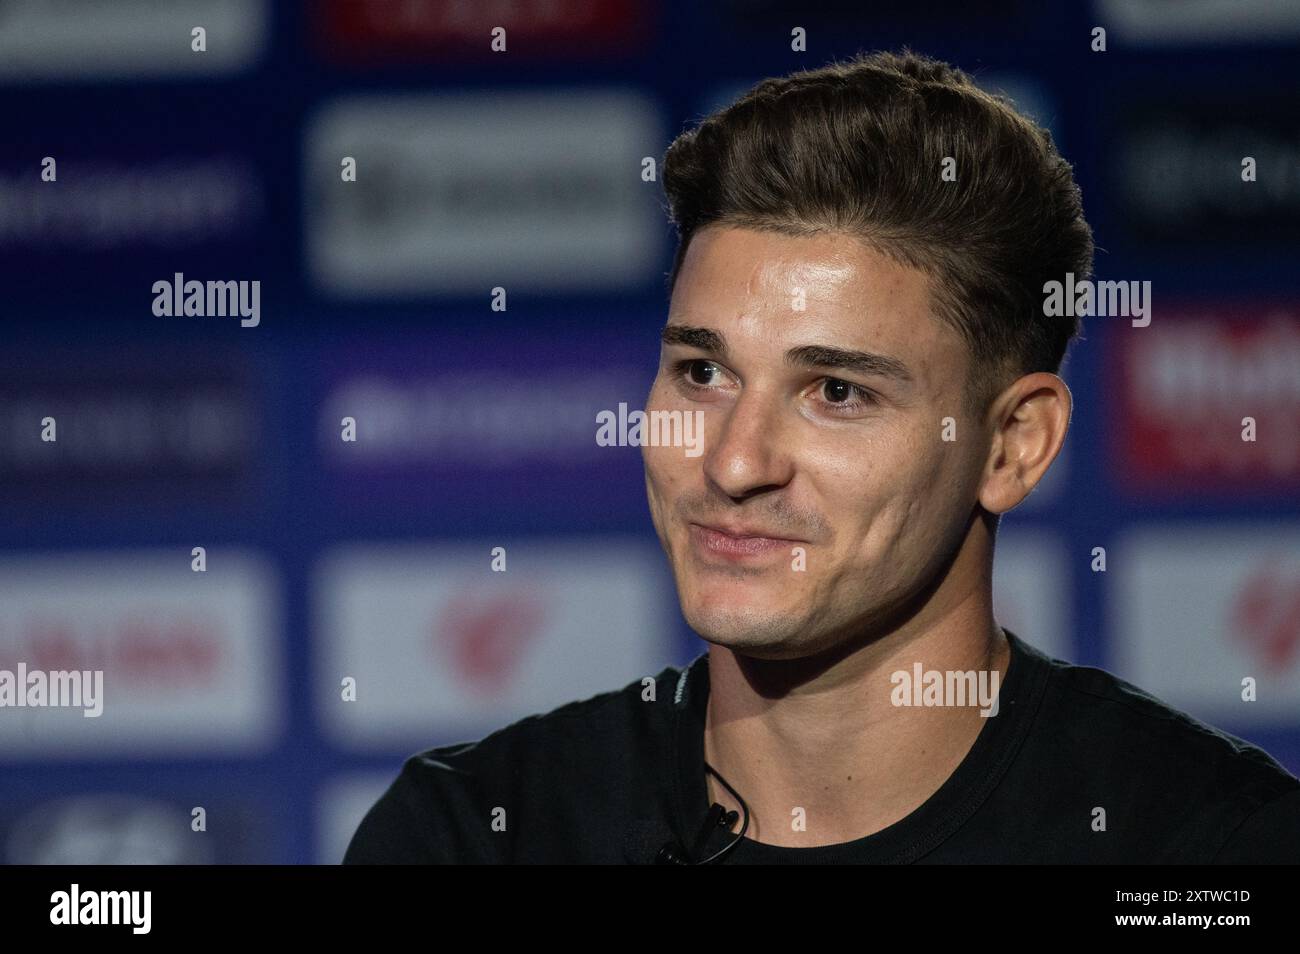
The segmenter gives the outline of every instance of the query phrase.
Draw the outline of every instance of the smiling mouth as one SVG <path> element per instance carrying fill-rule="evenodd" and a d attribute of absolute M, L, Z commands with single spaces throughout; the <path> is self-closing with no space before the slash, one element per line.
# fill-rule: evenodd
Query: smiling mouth
<path fill-rule="evenodd" d="M 803 541 L 787 538 L 765 536 L 760 533 L 732 532 L 714 527 L 691 523 L 689 527 L 690 536 L 697 550 L 709 555 L 735 560 L 740 560 L 771 555 L 777 552 L 788 552 L 791 547 L 805 543 Z"/>

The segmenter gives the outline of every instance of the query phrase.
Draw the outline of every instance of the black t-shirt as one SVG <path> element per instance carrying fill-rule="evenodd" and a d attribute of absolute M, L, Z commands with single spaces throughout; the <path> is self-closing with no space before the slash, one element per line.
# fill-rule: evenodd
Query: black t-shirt
<path fill-rule="evenodd" d="M 908 816 L 876 833 L 845 843 L 808 848 L 778 847 L 743 838 L 718 863 L 1300 863 L 1300 783 L 1260 748 L 1200 722 L 1107 672 L 1052 659 L 1008 631 L 1011 655 L 997 705 L 962 762 L 936 793 Z M 698 861 L 729 845 L 740 828 L 716 829 L 702 848 L 695 845 L 709 809 L 703 755 L 703 733 L 709 682 L 707 652 L 684 668 L 668 667 L 655 677 L 653 700 L 643 681 L 523 719 L 478 741 L 435 748 L 413 756 L 361 824 L 346 853 L 345 863 L 652 863 L 666 842 Z"/>

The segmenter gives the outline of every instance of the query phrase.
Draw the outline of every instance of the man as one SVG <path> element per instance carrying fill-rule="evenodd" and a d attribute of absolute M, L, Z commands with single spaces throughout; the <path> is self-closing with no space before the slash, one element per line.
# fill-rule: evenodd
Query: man
<path fill-rule="evenodd" d="M 479 741 L 417 754 L 359 827 L 346 862 L 1252 862 L 1300 860 L 1300 783 L 1260 749 L 1195 721 L 1109 673 L 1051 659 L 995 623 L 990 596 L 998 517 L 1032 493 L 1063 445 L 1072 396 L 1057 373 L 1078 321 L 1044 314 L 1043 283 L 1091 273 L 1093 242 L 1070 169 L 1047 133 L 946 65 L 915 55 L 881 53 L 766 82 L 671 144 L 663 178 L 680 239 L 660 362 L 646 410 L 704 412 L 704 453 L 657 445 L 643 449 L 650 514 L 673 571 L 684 616 L 711 648 L 688 666 L 518 722 Z"/>

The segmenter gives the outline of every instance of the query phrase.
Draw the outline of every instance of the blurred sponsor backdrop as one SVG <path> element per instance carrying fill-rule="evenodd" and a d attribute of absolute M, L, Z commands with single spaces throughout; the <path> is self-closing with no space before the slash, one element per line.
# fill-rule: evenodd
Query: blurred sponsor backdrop
<path fill-rule="evenodd" d="M 1099 247 L 1097 278 L 1152 281 L 1152 323 L 1092 318 L 1064 373 L 1077 399 L 1070 437 L 1046 484 L 1004 521 L 996 563 L 998 620 L 1052 654 L 1115 671 L 1182 708 L 1261 744 L 1300 771 L 1300 310 L 1300 94 L 1292 82 L 1300 48 L 1300 4 L 1249 0 L 822 4 L 817 14 L 777 2 L 342 0 L 274 4 L 265 0 L 3 0 L 0 8 L 0 418 L 0 666 L 105 671 L 104 715 L 0 708 L 0 856 L 4 861 L 337 862 L 360 816 L 414 750 L 479 737 L 511 720 L 627 683 L 703 650 L 684 625 L 646 510 L 638 448 L 595 445 L 595 412 L 643 403 L 655 366 L 673 238 L 647 169 L 681 128 L 759 80 L 865 49 L 911 47 L 955 62 L 1047 125 L 1076 170 Z M 260 320 L 154 314 L 155 281 L 260 281 Z M 509 573 L 490 573 L 493 547 L 505 547 Z M 807 53 L 791 51 L 793 28 L 807 30 Z M 342 441 L 342 418 L 357 420 L 358 441 Z M 1240 180 L 1245 156 L 1257 160 L 1256 182 Z M 1257 680 L 1258 701 L 1241 701 L 1245 677 Z M 356 159 L 356 182 L 342 181 L 343 156 Z M 41 441 L 44 418 L 55 419 L 58 441 Z"/>

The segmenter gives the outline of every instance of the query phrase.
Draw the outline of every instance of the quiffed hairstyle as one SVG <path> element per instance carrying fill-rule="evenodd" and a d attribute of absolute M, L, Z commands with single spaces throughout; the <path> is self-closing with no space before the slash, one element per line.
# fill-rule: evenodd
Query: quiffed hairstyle
<path fill-rule="evenodd" d="M 1009 100 L 980 90 L 962 70 L 904 49 L 902 53 L 879 52 L 763 81 L 736 101 L 675 138 L 663 161 L 663 183 L 679 242 L 669 281 L 672 290 L 693 234 L 709 225 L 735 226 L 801 236 L 829 232 L 848 233 L 896 261 L 928 273 L 935 316 L 953 326 L 968 343 L 974 358 L 965 396 L 978 410 L 1017 376 L 1036 371 L 1058 372 L 1070 342 L 1081 330 L 1077 318 L 1044 315 L 1043 284 L 1073 272 L 1077 282 L 1091 276 L 1094 246 L 1070 165 L 1059 155 L 1049 132 L 1016 111 Z M 945 156 L 955 159 L 956 182 L 940 177 Z"/>

